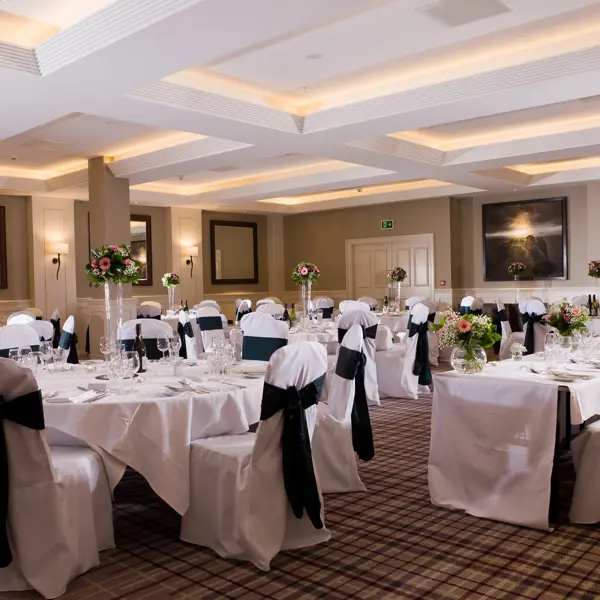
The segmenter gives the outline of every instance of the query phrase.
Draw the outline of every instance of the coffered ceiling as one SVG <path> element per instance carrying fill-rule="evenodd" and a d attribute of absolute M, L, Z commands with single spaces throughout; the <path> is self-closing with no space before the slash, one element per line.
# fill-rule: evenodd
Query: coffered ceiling
<path fill-rule="evenodd" d="M 0 0 L 0 167 L 0 193 L 39 194 L 87 198 L 87 158 L 103 155 L 113 175 L 130 180 L 132 201 L 160 205 L 287 213 L 436 196 L 513 190 L 600 179 L 600 0 L 290 0 Z"/>

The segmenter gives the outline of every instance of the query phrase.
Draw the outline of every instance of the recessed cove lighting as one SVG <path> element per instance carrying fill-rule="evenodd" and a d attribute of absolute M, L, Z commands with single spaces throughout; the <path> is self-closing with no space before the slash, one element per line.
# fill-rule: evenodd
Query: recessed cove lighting
<path fill-rule="evenodd" d="M 323 56 L 322 54 L 318 53 L 314 53 L 306 55 L 306 58 L 310 60 L 318 60 L 322 58 Z"/>

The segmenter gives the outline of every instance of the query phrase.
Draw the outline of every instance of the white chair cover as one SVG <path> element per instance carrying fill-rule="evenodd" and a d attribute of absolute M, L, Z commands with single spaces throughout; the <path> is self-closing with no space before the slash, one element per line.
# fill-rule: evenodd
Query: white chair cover
<path fill-rule="evenodd" d="M 393 339 L 393 335 L 391 330 L 388 326 L 384 325 L 379 325 L 377 330 L 375 342 L 376 346 L 376 351 L 386 351 L 391 350 L 394 344 Z"/>
<path fill-rule="evenodd" d="M 430 365 L 438 366 L 440 354 L 439 343 L 434 331 L 430 329 L 428 332 L 429 354 Z M 428 319 L 432 324 L 435 320 L 437 308 L 435 303 L 428 299 L 423 299 L 416 301 L 413 300 L 421 297 L 416 296 L 409 298 L 411 301 L 411 306 L 408 313 L 412 316 L 412 312 L 415 306 L 419 304 L 426 306 L 428 310 Z"/>
<path fill-rule="evenodd" d="M 571 446 L 573 461 L 576 473 L 576 480 L 569 515 L 569 519 L 572 523 L 589 524 L 600 522 L 600 422 L 595 422 L 585 428 L 573 441 Z"/>
<path fill-rule="evenodd" d="M 251 312 L 251 300 L 240 300 L 239 305 L 236 300 L 236 322 L 239 323 L 241 319 L 247 314 Z"/>
<path fill-rule="evenodd" d="M 28 325 L 18 324 L 12 325 L 12 324 L 0 329 L 0 354 L 7 358 L 9 349 L 20 348 L 25 348 L 32 347 L 39 350 L 40 339 L 37 331 Z"/>
<path fill-rule="evenodd" d="M 140 323 L 142 336 L 146 349 L 146 355 L 149 360 L 160 359 L 164 354 L 157 348 L 157 338 L 164 338 L 171 339 L 174 334 L 172 326 L 166 322 L 151 318 L 142 318 L 127 321 L 118 329 L 118 338 L 125 346 L 126 350 L 132 350 L 136 337 L 136 326 Z"/>
<path fill-rule="evenodd" d="M 256 313 L 261 313 L 268 314 L 277 319 L 282 320 L 284 312 L 284 308 L 281 304 L 269 303 L 266 304 L 257 305 Z"/>
<path fill-rule="evenodd" d="M 357 310 L 361 310 L 365 311 L 370 312 L 370 308 L 368 304 L 352 300 L 345 300 L 339 303 L 339 307 L 340 313 Z"/>
<path fill-rule="evenodd" d="M 470 296 L 466 296 L 461 300 L 460 307 L 460 313 L 463 314 L 468 313 L 471 308 L 472 303 L 474 299 L 474 297 Z"/>
<path fill-rule="evenodd" d="M 313 305 L 316 310 L 322 310 L 324 319 L 330 319 L 333 317 L 334 303 L 333 299 L 326 297 L 318 297 L 313 300 Z"/>
<path fill-rule="evenodd" d="M 360 324 L 366 336 L 364 343 L 364 352 L 367 358 L 367 362 L 365 368 L 365 386 L 368 402 L 369 404 L 376 405 L 380 404 L 377 380 L 377 371 L 375 363 L 376 344 L 375 343 L 378 324 L 378 318 L 369 311 L 363 310 L 346 311 L 341 317 L 338 323 L 338 331 L 339 335 L 338 340 L 341 344 L 343 337 L 353 324 Z"/>
<path fill-rule="evenodd" d="M 242 359 L 268 361 L 273 353 L 278 349 L 286 345 L 289 333 L 289 328 L 286 322 L 273 319 L 270 315 L 262 312 L 256 312 L 245 315 L 242 319 L 240 326 L 243 333 L 242 348 Z"/>
<path fill-rule="evenodd" d="M 184 337 L 186 348 L 186 354 L 187 360 L 194 361 L 197 359 L 197 344 L 190 320 L 189 313 L 186 311 L 179 311 L 179 322 L 182 326 L 184 331 Z"/>
<path fill-rule="evenodd" d="M 258 311 L 258 307 L 267 304 L 275 304 L 277 303 L 273 300 L 269 298 L 263 298 L 265 299 L 258 300 L 256 303 L 256 308 Z"/>
<path fill-rule="evenodd" d="M 415 304 L 423 302 L 427 299 L 426 298 L 421 296 L 411 296 L 405 300 L 405 310 L 410 311 Z"/>
<path fill-rule="evenodd" d="M 484 305 L 484 301 L 480 298 L 473 298 L 470 308 L 471 312 L 479 311 L 483 311 Z M 482 313 L 477 313 L 480 314 Z"/>
<path fill-rule="evenodd" d="M 199 331 L 202 350 L 205 352 L 211 349 L 224 338 L 223 323 L 219 309 L 210 306 L 206 306 L 196 311 L 196 320 Z"/>
<path fill-rule="evenodd" d="M 160 305 L 157 306 L 153 305 L 159 303 L 154 303 L 151 305 L 144 303 L 138 308 L 137 312 L 138 318 L 152 318 L 157 320 L 160 318 L 162 310 Z"/>
<path fill-rule="evenodd" d="M 535 353 L 544 351 L 545 336 L 551 329 L 548 325 L 538 322 L 534 322 L 533 335 L 533 352 Z M 544 304 L 541 300 L 533 299 L 529 299 L 519 305 L 522 316 L 528 314 L 538 316 L 546 314 L 546 309 Z M 528 333 L 531 323 L 524 323 L 524 345 L 527 347 Z"/>
<path fill-rule="evenodd" d="M 196 309 L 199 309 L 207 307 L 211 307 L 215 308 L 220 314 L 221 310 L 220 305 L 214 300 L 207 299 L 202 301 L 195 306 Z"/>
<path fill-rule="evenodd" d="M 20 311 L 11 314 L 7 319 L 7 325 L 14 325 L 21 324 L 19 325 L 27 324 L 31 322 L 36 320 L 36 316 L 31 313 L 26 311 Z"/>
<path fill-rule="evenodd" d="M 377 376 L 379 384 L 379 390 L 382 397 L 418 399 L 419 393 L 429 393 L 429 387 L 419 385 L 419 376 L 414 374 L 414 367 L 419 336 L 418 334 L 409 337 L 409 331 L 407 331 L 404 354 L 396 349 L 376 353 Z M 425 305 L 418 303 L 412 307 L 411 316 L 412 323 L 419 325 L 428 322 L 428 309 Z"/>
<path fill-rule="evenodd" d="M 182 519 L 181 538 L 185 541 L 211 548 L 222 557 L 249 560 L 262 570 L 269 570 L 271 560 L 282 550 L 304 547 L 327 541 L 331 535 L 324 525 L 323 500 L 316 480 L 320 509 L 316 505 L 311 512 L 318 528 L 314 527 L 305 510 L 299 519 L 292 512 L 284 483 L 282 453 L 282 438 L 285 422 L 290 417 L 281 410 L 271 415 L 273 398 L 278 399 L 279 394 L 291 387 L 302 390 L 315 381 L 317 392 L 327 370 L 327 357 L 325 349 L 318 343 L 301 342 L 280 349 L 273 354 L 267 368 L 264 384 L 270 386 L 263 396 L 262 416 L 256 435 L 252 433 L 199 440 L 192 443 L 190 462 L 191 496 L 190 507 Z M 309 440 L 313 437 L 318 406 L 312 405 L 304 410 Z M 313 462 L 309 452 L 307 467 Z"/>
<path fill-rule="evenodd" d="M 54 326 L 48 321 L 39 320 L 35 320 L 27 324 L 27 325 L 36 331 L 41 341 L 52 341 L 54 333 Z"/>
<path fill-rule="evenodd" d="M 271 296 L 272 297 L 267 297 L 266 300 L 272 300 L 274 303 L 282 305 L 283 303 L 279 297 Z"/>
<path fill-rule="evenodd" d="M 162 308 L 160 303 L 155 301 L 143 301 L 140 306 L 149 306 L 157 308 L 160 310 Z"/>
<path fill-rule="evenodd" d="M 314 463 L 319 476 L 319 482 L 323 493 L 339 493 L 367 490 L 359 477 L 352 435 L 352 416 L 355 397 L 356 381 L 356 360 L 364 360 L 363 347 L 363 331 L 360 325 L 356 324 L 351 326 L 343 338 L 337 360 L 336 372 L 331 376 L 327 404 L 323 403 L 319 404 L 316 428 L 312 444 Z"/>
<path fill-rule="evenodd" d="M 588 296 L 584 294 L 584 295 L 575 296 L 572 301 L 574 305 L 583 306 L 583 307 L 587 307 L 588 303 Z"/>
<path fill-rule="evenodd" d="M 75 447 L 47 447 L 45 432 L 11 422 L 5 407 L 4 421 L 0 425 L 4 429 L 8 462 L 9 499 L 8 521 L 13 559 L 9 566 L 0 570 L 0 592 L 35 589 L 45 598 L 55 598 L 64 594 L 69 581 L 99 564 L 98 551 L 114 547 L 111 492 L 103 464 L 98 454 L 89 448 Z M 14 402 L 23 402 L 22 397 L 31 394 L 27 411 L 30 416 L 36 411 L 37 382 L 31 371 L 5 359 L 0 359 L 0 393 L 7 407 Z M 41 398 L 38 409 L 42 414 Z"/>
<path fill-rule="evenodd" d="M 511 345 L 515 343 L 524 344 L 524 332 L 513 332 L 506 313 L 505 310 L 505 306 L 502 300 L 498 299 L 496 302 L 500 320 L 500 332 L 502 336 L 502 339 L 500 343 L 499 358 L 501 360 L 509 359 L 512 355 L 511 350 Z"/>
<path fill-rule="evenodd" d="M 378 300 L 372 297 L 364 296 L 357 299 L 358 302 L 362 302 L 368 305 L 371 311 L 376 311 L 379 305 Z"/>

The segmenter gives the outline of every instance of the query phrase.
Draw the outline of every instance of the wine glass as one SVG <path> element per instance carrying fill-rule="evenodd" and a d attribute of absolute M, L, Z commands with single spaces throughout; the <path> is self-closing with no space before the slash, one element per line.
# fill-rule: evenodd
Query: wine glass
<path fill-rule="evenodd" d="M 32 352 L 32 351 L 31 347 L 23 347 L 25 348 L 21 348 L 21 361 L 25 366 L 29 366 L 30 362 L 30 356 Z"/>
<path fill-rule="evenodd" d="M 47 363 L 51 357 L 53 352 L 53 345 L 51 341 L 42 341 L 40 345 L 40 352 L 42 357 L 44 368 L 46 368 Z"/>
<path fill-rule="evenodd" d="M 18 348 L 13 348 L 15 349 L 10 349 L 8 354 L 8 358 L 17 362 L 21 362 L 21 350 Z"/>
<path fill-rule="evenodd" d="M 544 351 L 545 359 L 552 369 L 555 365 L 556 357 L 558 350 L 558 337 L 555 331 L 550 331 L 545 335 L 544 344 Z"/>
<path fill-rule="evenodd" d="M 162 352 L 162 357 L 159 361 L 164 362 L 166 361 L 165 353 L 169 348 L 169 339 L 164 337 L 160 337 L 162 338 L 157 338 L 157 349 Z"/>
<path fill-rule="evenodd" d="M 124 370 L 126 378 L 132 378 L 139 368 L 140 366 L 139 356 L 137 352 L 133 351 L 127 351 L 122 354 L 122 358 L 124 362 Z"/>
<path fill-rule="evenodd" d="M 177 356 L 181 348 L 181 340 L 179 335 L 175 335 L 170 341 L 170 350 L 172 354 L 173 357 Z"/>
<path fill-rule="evenodd" d="M 109 340 L 109 338 L 105 336 L 101 336 L 99 344 L 100 346 L 100 352 L 104 357 L 106 361 L 111 353 L 111 346 Z"/>

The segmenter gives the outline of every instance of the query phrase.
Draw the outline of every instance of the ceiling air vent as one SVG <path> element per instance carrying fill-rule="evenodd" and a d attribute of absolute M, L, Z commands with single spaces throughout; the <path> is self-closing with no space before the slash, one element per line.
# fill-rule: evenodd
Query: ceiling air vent
<path fill-rule="evenodd" d="M 504 14 L 512 11 L 505 3 L 499 0 L 438 0 L 416 8 L 426 16 L 448 27 L 455 27 Z"/>

